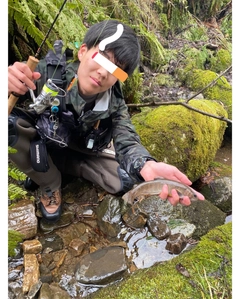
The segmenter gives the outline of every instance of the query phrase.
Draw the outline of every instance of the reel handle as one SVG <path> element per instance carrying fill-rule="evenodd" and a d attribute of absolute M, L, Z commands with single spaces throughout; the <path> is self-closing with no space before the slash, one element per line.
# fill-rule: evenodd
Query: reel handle
<path fill-rule="evenodd" d="M 9 96 L 8 101 L 8 114 L 9 116 L 18 99 L 20 95 L 18 97 L 17 94 L 12 94 Z M 32 72 L 34 71 L 39 61 L 38 59 L 33 56 L 29 56 L 28 60 L 26 64 L 28 65 Z"/>

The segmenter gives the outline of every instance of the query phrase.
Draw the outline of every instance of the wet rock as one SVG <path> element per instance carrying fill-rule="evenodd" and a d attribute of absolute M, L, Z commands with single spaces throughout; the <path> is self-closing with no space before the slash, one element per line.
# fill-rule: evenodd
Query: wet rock
<path fill-rule="evenodd" d="M 37 224 L 38 226 L 37 218 L 35 214 L 35 208 L 32 200 L 25 200 L 21 200 L 12 206 L 11 205 L 8 209 L 8 229 L 10 230 L 14 230 L 20 232 L 24 237 L 24 239 L 29 239 L 36 236 L 37 232 Z"/>
<path fill-rule="evenodd" d="M 169 227 L 171 230 L 171 234 L 181 233 L 188 238 L 192 237 L 193 234 L 196 229 L 196 227 L 195 225 L 188 222 L 183 219 L 172 219 L 167 222 L 167 223 Z"/>
<path fill-rule="evenodd" d="M 82 217 L 88 217 L 89 218 L 94 219 L 94 211 L 91 209 L 85 209 L 82 213 Z"/>
<path fill-rule="evenodd" d="M 8 281 L 12 281 L 16 280 L 19 276 L 20 272 L 20 270 L 13 270 L 13 271 L 9 273 L 8 277 Z"/>
<path fill-rule="evenodd" d="M 162 221 L 159 217 L 158 215 L 150 215 L 147 221 L 147 225 L 149 229 L 153 236 L 160 240 L 166 239 L 171 233 L 171 231 L 166 222 Z"/>
<path fill-rule="evenodd" d="M 43 218 L 39 220 L 39 226 L 42 231 L 46 233 L 49 232 L 49 233 L 55 230 L 56 229 L 61 228 L 67 226 L 73 222 L 74 217 L 74 213 L 70 211 L 64 211 L 61 216 L 61 217 L 58 221 L 54 222 L 50 222 Z"/>
<path fill-rule="evenodd" d="M 86 244 L 86 243 L 79 239 L 74 239 L 70 242 L 69 247 L 70 249 L 71 247 L 74 251 L 74 256 L 77 256 L 81 255 L 82 251 L 83 251 Z"/>
<path fill-rule="evenodd" d="M 83 242 L 87 242 L 88 238 L 89 238 L 88 233 L 89 232 L 91 232 L 88 222 L 86 224 L 81 222 L 77 223 L 74 223 L 69 226 L 65 227 L 60 230 L 56 231 L 56 233 L 61 239 L 65 247 L 68 247 L 72 240 L 78 238 L 82 240 Z"/>
<path fill-rule="evenodd" d="M 168 239 L 167 240 L 166 248 L 169 252 L 173 254 L 177 254 L 181 253 L 181 251 L 185 248 L 187 244 L 187 240 L 185 236 L 183 234 L 179 233 L 171 235 L 170 235 Z"/>
<path fill-rule="evenodd" d="M 180 205 L 175 206 L 171 205 L 169 201 L 161 200 L 158 195 L 154 195 L 146 198 L 145 199 L 134 204 L 133 209 L 130 208 L 128 211 L 129 215 L 128 217 L 131 217 L 131 213 L 133 213 L 137 214 L 138 210 L 143 216 L 144 214 L 146 218 L 147 216 L 157 214 L 159 218 L 163 221 L 167 221 L 171 218 L 180 218 L 181 214 L 182 206 Z"/>
<path fill-rule="evenodd" d="M 130 227 L 135 228 L 143 228 L 147 222 L 148 215 L 144 212 L 143 212 L 141 208 L 136 204 L 127 209 L 125 213 L 122 216 L 123 221 Z"/>
<path fill-rule="evenodd" d="M 42 256 L 42 261 L 41 266 L 44 265 L 49 268 L 50 268 L 50 266 L 53 261 L 53 254 L 49 253 L 43 253 Z"/>
<path fill-rule="evenodd" d="M 47 266 L 43 263 L 41 263 L 39 267 L 40 273 L 40 279 L 42 283 L 51 283 L 53 279 L 52 273 L 51 272 Z"/>
<path fill-rule="evenodd" d="M 101 231 L 105 234 L 110 237 L 116 237 L 120 231 L 121 229 L 121 217 L 120 206 L 120 202 L 118 198 L 107 194 L 99 205 L 96 210 L 97 218 L 97 222 L 99 226 Z"/>
<path fill-rule="evenodd" d="M 31 254 L 35 254 L 39 253 L 42 249 L 42 245 L 39 241 L 35 239 L 36 240 L 27 240 L 23 242 L 22 246 L 24 254 L 28 253 Z"/>
<path fill-rule="evenodd" d="M 46 283 L 43 283 L 42 288 L 41 286 L 40 294 L 38 298 L 39 299 L 51 299 L 55 298 L 64 299 L 71 299 L 71 298 L 67 292 L 65 290 L 61 289 L 57 283 L 54 283 L 50 285 Z"/>
<path fill-rule="evenodd" d="M 206 198 L 217 207 L 224 212 L 231 212 L 232 210 L 232 179 L 229 177 L 222 177 L 214 179 L 209 185 L 207 185 L 203 186 L 200 191 L 205 197 Z"/>
<path fill-rule="evenodd" d="M 31 287 L 32 286 L 37 283 L 38 283 L 40 274 L 39 269 L 39 265 L 35 254 L 25 254 L 24 257 L 24 268 L 23 285 L 22 289 L 24 294 L 28 292 Z"/>
<path fill-rule="evenodd" d="M 20 280 L 12 282 L 10 282 L 8 284 L 8 299 L 13 299 L 17 298 L 20 299 L 24 298 L 24 295 L 22 293 L 22 284 Z"/>
<path fill-rule="evenodd" d="M 42 285 L 42 283 L 39 279 L 39 281 L 30 287 L 27 297 L 29 299 L 33 299 L 37 297 L 35 297 Z"/>
<path fill-rule="evenodd" d="M 123 274 L 127 270 L 127 266 L 125 256 L 125 249 L 121 247 L 114 246 L 108 247 L 98 250 L 83 257 L 79 262 L 76 267 L 75 276 L 78 281 L 84 284 L 100 285 L 104 285 L 122 278 Z"/>
<path fill-rule="evenodd" d="M 195 239 L 199 239 L 200 237 L 204 235 L 210 230 L 216 227 L 221 225 L 225 223 L 226 214 L 207 200 L 199 201 L 201 200 L 194 202 L 189 206 L 182 206 L 182 213 L 181 218 L 185 219 L 186 221 L 195 225 L 196 226 L 196 230 L 194 232 L 192 237 Z"/>
<path fill-rule="evenodd" d="M 53 251 L 57 251 L 62 249 L 64 245 L 64 243 L 62 239 L 58 234 L 52 233 L 50 234 L 45 235 L 47 236 L 43 236 L 39 237 L 39 241 L 41 242 L 42 248 L 43 253 L 48 253 Z"/>
<path fill-rule="evenodd" d="M 59 269 L 63 264 L 68 253 L 68 251 L 69 250 L 65 249 L 59 252 L 55 255 L 54 254 L 53 260 L 53 264 L 51 265 L 53 270 L 51 271 L 53 272 L 51 272 L 54 277 L 57 277 L 59 273 Z"/>

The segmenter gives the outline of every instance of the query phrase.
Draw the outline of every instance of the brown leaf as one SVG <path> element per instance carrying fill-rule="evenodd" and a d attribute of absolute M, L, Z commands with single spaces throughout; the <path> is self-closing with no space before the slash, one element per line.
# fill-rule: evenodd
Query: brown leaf
<path fill-rule="evenodd" d="M 176 265 L 176 270 L 181 274 L 184 276 L 189 278 L 190 276 L 189 272 L 188 272 L 184 266 L 180 263 Z"/>

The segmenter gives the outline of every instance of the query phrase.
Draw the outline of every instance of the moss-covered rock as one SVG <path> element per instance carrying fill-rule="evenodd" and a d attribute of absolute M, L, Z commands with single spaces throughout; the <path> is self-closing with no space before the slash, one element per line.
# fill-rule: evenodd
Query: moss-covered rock
<path fill-rule="evenodd" d="M 178 299 L 201 298 L 231 298 L 232 292 L 232 222 L 216 227 L 203 237 L 197 246 L 191 250 L 183 253 L 169 261 L 163 263 L 159 263 L 147 269 L 139 270 L 121 282 L 101 290 L 87 297 L 94 299 L 102 298 L 109 299 L 150 299 L 154 298 L 169 299 L 175 298 Z M 182 272 L 176 269 L 182 269 Z"/>
<path fill-rule="evenodd" d="M 217 80 L 215 85 L 209 87 L 202 91 L 202 93 L 205 99 L 210 100 L 215 100 L 221 102 L 224 106 L 228 113 L 228 118 L 232 119 L 232 88 L 225 77 L 223 75 L 221 78 Z M 186 83 L 188 87 L 195 91 L 199 91 L 206 87 L 218 77 L 218 76 L 219 75 L 212 71 L 206 70 L 195 69 L 190 73 L 192 74 L 187 77 Z"/>
<path fill-rule="evenodd" d="M 211 56 L 210 60 L 211 68 L 212 71 L 219 73 L 222 71 L 223 71 L 229 67 L 231 65 L 232 61 L 231 52 L 228 50 L 224 49 L 220 49 L 214 54 L 216 55 Z"/>
<path fill-rule="evenodd" d="M 156 159 L 176 166 L 182 171 L 193 181 L 199 178 L 207 169 L 210 163 L 213 161 L 217 151 L 221 145 L 224 133 L 226 127 L 226 123 L 217 119 L 198 113 L 180 105 L 163 105 L 150 111 L 147 109 L 141 113 L 137 114 L 132 117 L 132 121 L 135 126 L 136 130 L 140 136 L 142 143 Z M 200 100 L 192 100 L 188 103 L 193 107 L 197 109 L 214 115 L 226 117 L 227 113 L 223 106 L 216 101 Z"/>

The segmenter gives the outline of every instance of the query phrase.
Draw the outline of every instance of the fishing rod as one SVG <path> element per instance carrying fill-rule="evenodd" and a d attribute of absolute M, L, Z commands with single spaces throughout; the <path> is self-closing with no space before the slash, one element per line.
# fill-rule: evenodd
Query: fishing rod
<path fill-rule="evenodd" d="M 64 6 L 67 1 L 68 0 L 64 0 L 64 1 L 58 12 L 53 21 L 50 27 L 43 40 L 34 56 L 29 56 L 27 63 L 26 63 L 31 70 L 33 72 L 38 64 L 39 61 L 37 57 L 39 56 L 40 52 L 50 33 Z M 11 94 L 8 99 L 8 115 L 10 114 L 18 99 L 20 95 L 19 95 L 15 93 L 11 93 Z"/>

